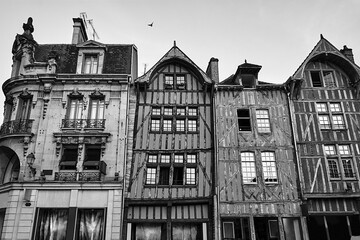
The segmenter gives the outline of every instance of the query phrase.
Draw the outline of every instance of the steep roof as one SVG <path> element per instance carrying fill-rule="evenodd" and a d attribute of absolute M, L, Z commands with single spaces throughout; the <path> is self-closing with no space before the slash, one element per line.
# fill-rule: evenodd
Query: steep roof
<path fill-rule="evenodd" d="M 320 60 L 324 60 L 329 61 L 334 63 L 344 70 L 351 76 L 348 76 L 354 80 L 359 79 L 360 73 L 360 68 L 346 57 L 334 46 L 326 39 L 321 35 L 320 41 L 316 45 L 296 71 L 291 78 L 294 79 L 304 79 L 304 71 L 307 64 L 312 61 Z"/>
<path fill-rule="evenodd" d="M 37 62 L 48 62 L 48 57 L 51 52 L 55 52 L 58 56 L 57 63 L 57 73 L 76 73 L 77 62 L 78 54 L 79 47 L 92 47 L 89 45 L 85 45 L 83 46 L 71 44 L 41 44 L 36 48 L 34 56 Z M 128 44 L 123 45 L 117 44 L 100 44 L 106 48 L 104 59 L 103 70 L 102 74 L 130 74 L 131 72 L 132 57 L 134 45 Z M 91 44 L 97 42 L 90 40 Z"/>
<path fill-rule="evenodd" d="M 150 81 L 151 77 L 156 71 L 159 67 L 170 62 L 179 62 L 184 64 L 190 67 L 194 70 L 194 72 L 199 74 L 204 82 L 209 83 L 207 84 L 212 84 L 213 82 L 206 74 L 206 73 L 197 66 L 188 56 L 177 47 L 175 43 L 174 44 L 174 45 L 157 63 L 143 75 L 135 79 L 135 83 L 147 83 Z"/>

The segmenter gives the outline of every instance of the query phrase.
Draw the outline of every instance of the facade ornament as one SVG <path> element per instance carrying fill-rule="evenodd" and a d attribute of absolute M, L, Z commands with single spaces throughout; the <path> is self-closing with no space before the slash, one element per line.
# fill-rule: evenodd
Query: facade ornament
<path fill-rule="evenodd" d="M 49 100 L 50 99 L 45 99 L 44 97 L 43 102 L 44 100 L 43 114 L 43 119 L 45 119 L 47 111 Z"/>

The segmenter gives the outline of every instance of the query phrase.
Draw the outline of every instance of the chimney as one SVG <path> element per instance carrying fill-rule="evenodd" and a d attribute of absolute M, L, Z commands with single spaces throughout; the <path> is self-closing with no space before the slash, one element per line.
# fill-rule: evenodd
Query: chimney
<path fill-rule="evenodd" d="M 72 44 L 79 44 L 84 42 L 88 40 L 87 34 L 86 32 L 85 25 L 83 21 L 83 19 L 79 18 L 73 18 L 74 26 L 73 24 L 73 29 Z"/>
<path fill-rule="evenodd" d="M 206 72 L 207 76 L 211 78 L 215 83 L 219 83 L 219 78 L 218 63 L 218 59 L 213 57 L 212 57 L 209 62 Z"/>
<path fill-rule="evenodd" d="M 343 49 L 340 50 L 341 53 L 353 63 L 355 63 L 353 54 L 352 49 L 348 48 L 345 44 L 343 48 Z"/>

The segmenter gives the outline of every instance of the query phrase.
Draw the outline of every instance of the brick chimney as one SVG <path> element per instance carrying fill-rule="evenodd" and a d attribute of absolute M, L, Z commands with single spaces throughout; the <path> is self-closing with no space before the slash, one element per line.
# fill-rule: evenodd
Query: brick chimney
<path fill-rule="evenodd" d="M 343 48 L 343 49 L 340 50 L 341 53 L 352 62 L 355 63 L 353 54 L 352 49 L 348 48 L 345 44 Z"/>
<path fill-rule="evenodd" d="M 213 57 L 212 57 L 209 62 L 206 72 L 207 76 L 211 78 L 215 83 L 219 83 L 219 78 L 218 63 L 218 59 Z"/>
<path fill-rule="evenodd" d="M 84 19 L 78 18 L 73 18 L 74 26 L 73 24 L 73 29 L 72 44 L 79 44 L 84 42 L 88 40 L 88 39 L 85 27 L 83 20 Z"/>

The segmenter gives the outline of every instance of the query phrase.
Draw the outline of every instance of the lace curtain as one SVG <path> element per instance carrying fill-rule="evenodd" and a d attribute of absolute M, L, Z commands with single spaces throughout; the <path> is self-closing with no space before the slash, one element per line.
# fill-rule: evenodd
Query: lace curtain
<path fill-rule="evenodd" d="M 68 218 L 68 211 L 66 208 L 65 210 L 61 209 L 41 209 L 39 213 L 39 228 L 38 232 L 37 237 L 38 240 L 65 240 L 66 238 L 66 230 Z"/>
<path fill-rule="evenodd" d="M 79 224 L 79 235 L 78 239 L 81 240 L 101 240 L 103 239 L 104 225 L 104 211 L 101 209 L 93 210 L 95 209 L 81 209 L 83 210 L 79 210 L 79 214 L 78 218 Z"/>
<path fill-rule="evenodd" d="M 161 225 L 157 224 L 141 224 L 136 225 L 136 235 L 135 239 L 138 240 L 161 240 Z"/>
<path fill-rule="evenodd" d="M 175 240 L 197 240 L 200 234 L 198 234 L 198 228 L 196 224 L 192 225 L 182 224 L 174 224 L 172 228 L 172 239 Z"/>

